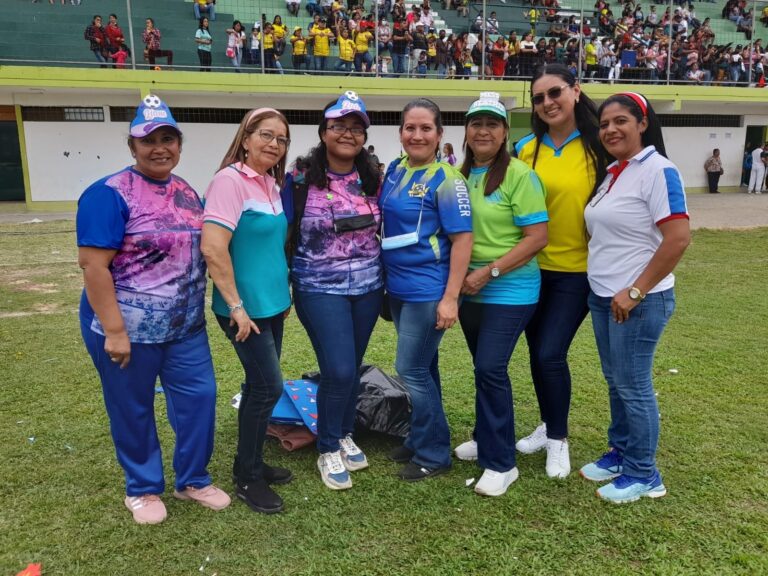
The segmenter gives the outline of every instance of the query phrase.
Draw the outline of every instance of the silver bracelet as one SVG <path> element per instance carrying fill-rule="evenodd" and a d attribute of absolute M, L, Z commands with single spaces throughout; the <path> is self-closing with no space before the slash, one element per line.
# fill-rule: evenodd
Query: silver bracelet
<path fill-rule="evenodd" d="M 233 305 L 227 305 L 230 313 L 232 313 L 239 309 L 243 309 L 244 308 L 242 298 L 237 304 Z"/>

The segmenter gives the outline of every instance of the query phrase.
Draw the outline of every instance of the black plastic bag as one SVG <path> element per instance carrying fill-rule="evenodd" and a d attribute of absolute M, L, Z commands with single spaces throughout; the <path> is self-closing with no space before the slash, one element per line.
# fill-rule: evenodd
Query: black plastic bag
<path fill-rule="evenodd" d="M 356 428 L 377 432 L 399 437 L 407 437 L 410 427 L 411 404 L 409 395 L 405 386 L 399 378 L 388 375 L 378 367 L 364 364 L 360 369 L 360 389 L 357 403 Z M 301 378 L 318 381 L 320 376 L 319 372 L 303 374 Z"/>

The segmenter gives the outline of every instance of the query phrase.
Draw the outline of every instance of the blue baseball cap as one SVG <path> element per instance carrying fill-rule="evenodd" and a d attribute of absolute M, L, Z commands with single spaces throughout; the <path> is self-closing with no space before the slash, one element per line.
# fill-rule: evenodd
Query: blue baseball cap
<path fill-rule="evenodd" d="M 182 134 L 168 106 L 157 96 L 152 94 L 147 94 L 137 108 L 135 117 L 131 123 L 130 128 L 130 136 L 139 138 L 146 136 L 155 130 L 161 127 L 170 127 Z"/>
<path fill-rule="evenodd" d="M 366 128 L 370 126 L 370 120 L 367 113 L 364 101 L 360 98 L 356 92 L 348 90 L 338 98 L 336 103 L 325 111 L 324 116 L 327 119 L 333 119 L 340 118 L 349 114 L 357 114 L 362 120 Z"/>

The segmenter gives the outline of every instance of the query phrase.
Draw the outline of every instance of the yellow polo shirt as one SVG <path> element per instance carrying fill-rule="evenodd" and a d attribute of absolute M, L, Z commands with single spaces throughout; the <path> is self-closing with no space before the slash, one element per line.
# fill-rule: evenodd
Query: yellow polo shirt
<path fill-rule="evenodd" d="M 594 164 L 588 160 L 579 131 L 577 130 L 557 149 L 547 133 L 543 136 L 537 155 L 535 170 L 547 190 L 546 203 L 549 216 L 548 229 L 548 244 L 538 255 L 538 261 L 541 268 L 545 270 L 567 272 L 587 272 L 587 237 L 584 216 L 584 210 L 595 183 L 596 176 Z M 536 148 L 536 136 L 529 133 L 514 146 L 519 158 L 532 167 Z"/>
<path fill-rule="evenodd" d="M 355 42 L 349 38 L 339 38 L 338 41 L 339 56 L 340 60 L 347 62 L 351 62 L 354 60 L 355 50 Z"/>
<path fill-rule="evenodd" d="M 374 37 L 370 32 L 366 31 L 367 32 L 360 32 L 355 35 L 355 47 L 358 53 L 362 53 L 367 52 L 369 48 L 369 44 L 370 40 Z"/>
<path fill-rule="evenodd" d="M 314 56 L 330 56 L 330 43 L 329 39 L 331 32 L 328 28 L 322 29 L 318 28 L 315 32 L 314 39 Z"/>

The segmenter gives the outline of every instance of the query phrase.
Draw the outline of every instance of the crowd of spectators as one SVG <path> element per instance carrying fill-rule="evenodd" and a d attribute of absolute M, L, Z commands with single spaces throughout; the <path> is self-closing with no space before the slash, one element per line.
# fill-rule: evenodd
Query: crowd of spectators
<path fill-rule="evenodd" d="M 311 18 L 307 26 L 286 27 L 280 15 L 254 23 L 250 35 L 238 20 L 227 30 L 226 54 L 236 72 L 244 65 L 262 69 L 269 73 L 285 73 L 280 58 L 289 50 L 292 73 L 374 74 L 393 77 L 407 75 L 412 77 L 469 78 L 475 75 L 491 78 L 530 77 L 539 64 L 560 62 L 590 81 L 634 80 L 653 83 L 668 80 L 678 83 L 765 83 L 763 71 L 768 59 L 759 39 L 752 42 L 753 17 L 745 0 L 727 0 L 721 15 L 735 23 L 737 32 L 744 32 L 745 43 L 717 44 L 709 18 L 698 19 L 693 5 L 686 2 L 676 7 L 647 5 L 627 0 L 612 6 L 607 0 L 597 0 L 591 13 L 583 18 L 560 7 L 558 0 L 536 0 L 522 13 L 531 30 L 505 32 L 495 10 L 469 19 L 469 29 L 461 33 L 435 29 L 435 13 L 429 0 L 406 7 L 405 0 L 375 0 L 367 11 L 359 0 L 305 0 L 303 7 Z M 214 0 L 194 0 L 193 10 L 200 23 L 196 41 L 202 68 L 209 71 L 212 37 L 201 46 L 200 33 L 207 34 L 208 20 L 215 20 Z M 85 33 L 97 60 L 105 64 L 121 46 L 107 37 L 95 20 Z M 172 64 L 172 52 L 159 49 L 159 30 L 148 26 L 144 33 L 145 60 L 154 66 L 154 57 L 165 55 Z M 444 0 L 440 8 L 464 13 L 468 2 Z M 295 17 L 301 15 L 301 0 L 286 0 L 286 10 Z M 768 27 L 768 6 L 760 19 Z M 544 36 L 535 37 L 543 25 L 548 27 Z"/>

